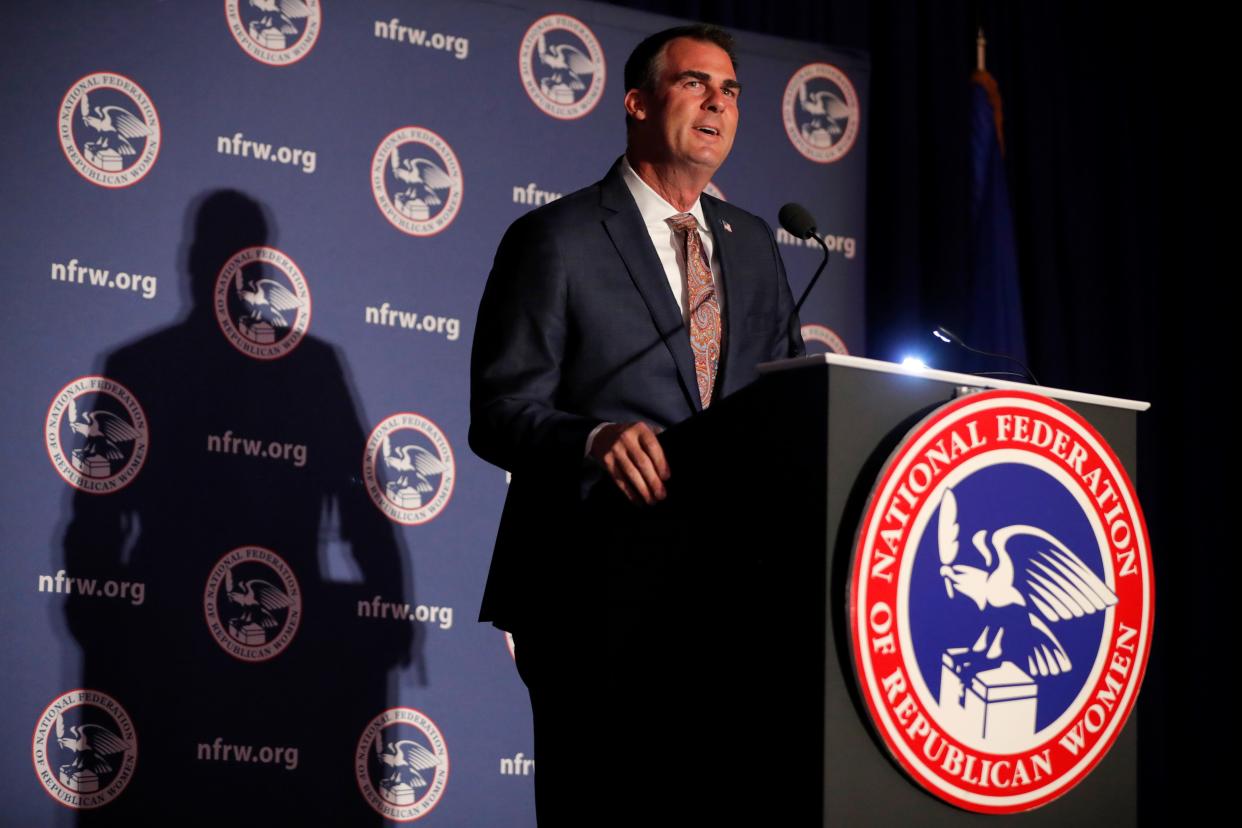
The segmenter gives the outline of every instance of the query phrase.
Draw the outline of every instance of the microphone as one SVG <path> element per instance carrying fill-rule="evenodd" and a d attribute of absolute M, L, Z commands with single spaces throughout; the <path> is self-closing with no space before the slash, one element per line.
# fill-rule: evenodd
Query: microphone
<path fill-rule="evenodd" d="M 823 249 L 824 256 L 822 261 L 794 308 L 794 315 L 798 314 L 828 262 L 829 252 L 825 242 L 817 231 L 815 219 L 805 207 L 791 202 L 781 207 L 778 214 L 779 223 L 785 230 L 796 238 L 804 240 L 814 238 Z"/>
<path fill-rule="evenodd" d="M 816 234 L 816 221 L 806 208 L 796 203 L 787 203 L 779 209 L 778 219 L 782 227 L 788 232 L 798 238 L 805 240 Z"/>
<path fill-rule="evenodd" d="M 967 351 L 984 356 L 1008 360 L 1021 367 L 1025 375 L 1034 385 L 1041 385 L 1031 370 L 1019 360 L 1009 355 L 984 351 L 967 345 L 959 336 L 943 326 L 939 326 L 932 331 L 936 337 L 944 342 L 958 346 Z M 1015 372 L 1008 371 L 1004 372 L 981 372 L 979 376 L 996 375 L 1024 376 Z"/>

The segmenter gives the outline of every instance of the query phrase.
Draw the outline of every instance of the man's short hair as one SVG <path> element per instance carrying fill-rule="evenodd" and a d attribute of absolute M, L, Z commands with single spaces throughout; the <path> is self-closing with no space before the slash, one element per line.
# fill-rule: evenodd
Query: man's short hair
<path fill-rule="evenodd" d="M 726 52 L 735 70 L 737 66 L 734 37 L 717 26 L 706 24 L 693 24 L 668 29 L 649 36 L 636 46 L 626 62 L 624 69 L 624 82 L 627 93 L 630 89 L 652 90 L 661 71 L 664 47 L 671 41 L 682 37 L 715 44 Z"/>

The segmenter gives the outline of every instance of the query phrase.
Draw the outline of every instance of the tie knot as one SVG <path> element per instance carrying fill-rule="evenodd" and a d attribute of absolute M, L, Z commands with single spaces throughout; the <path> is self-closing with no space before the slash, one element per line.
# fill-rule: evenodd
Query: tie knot
<path fill-rule="evenodd" d="M 675 230 L 679 232 L 685 232 L 698 229 L 698 223 L 694 215 L 689 213 L 680 213 L 666 219 L 667 223 Z"/>

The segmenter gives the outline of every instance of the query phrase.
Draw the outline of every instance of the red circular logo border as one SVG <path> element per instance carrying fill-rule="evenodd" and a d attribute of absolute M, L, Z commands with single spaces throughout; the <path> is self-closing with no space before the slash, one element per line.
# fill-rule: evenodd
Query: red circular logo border
<path fill-rule="evenodd" d="M 847 613 L 849 628 L 850 659 L 858 692 L 867 710 L 873 730 L 893 761 L 927 792 L 964 810 L 991 814 L 1014 813 L 1035 809 L 1064 795 L 1086 778 L 1109 752 L 1127 722 L 1140 691 L 1150 651 L 1155 609 L 1155 589 L 1148 528 L 1132 482 L 1111 446 L 1081 415 L 1059 402 L 1045 396 L 1021 390 L 996 390 L 973 393 L 940 406 L 909 430 L 888 457 L 870 493 L 852 545 Z M 983 804 L 953 795 L 936 784 L 942 777 L 922 774 L 902 753 L 902 743 L 892 741 L 881 712 L 883 689 L 873 695 L 867 681 L 861 653 L 870 633 L 860 633 L 860 618 L 867 608 L 859 606 L 860 565 L 871 558 L 863 548 L 879 508 L 893 499 L 882 497 L 896 471 L 905 467 L 908 452 L 939 425 L 965 408 L 987 403 L 990 410 L 999 410 L 992 403 L 1007 397 L 1019 405 L 1035 403 L 1052 409 L 1098 443 L 1101 459 L 1113 464 L 1120 502 L 1129 497 L 1139 571 L 1145 574 L 1146 588 L 1141 584 L 1133 588 L 1145 602 L 1133 614 L 1138 615 L 1142 649 L 1135 654 L 1122 693 L 1130 692 L 1123 709 L 1112 712 L 1100 730 L 1107 730 L 1104 737 L 1082 748 L 1090 756 L 1073 763 L 1046 785 L 1031 789 L 1039 794 L 1016 804 Z M 1109 671 L 1105 668 L 1095 679 L 1090 693 L 1084 695 L 1072 717 L 1079 720 Z M 940 481 L 965 461 L 986 453 L 971 450 L 943 469 L 935 478 Z M 1102 641 L 1101 651 L 1108 653 L 1116 641 L 1115 629 L 1106 630 L 1107 649 Z M 1040 743 L 1045 746 L 1056 744 L 1069 728 L 1064 728 Z M 895 604 L 892 610 L 894 629 L 900 612 Z M 902 555 L 910 529 L 903 527 Z M 899 645 L 897 658 L 908 675 Z M 928 493 L 937 488 L 935 480 L 925 488 Z M 911 519 L 924 507 L 911 508 Z M 899 590 L 900 577 L 891 590 Z M 929 715 L 929 724 L 940 727 Z M 1021 450 L 1018 446 L 1010 445 L 1003 448 Z M 904 729 L 904 722 L 893 729 Z"/>

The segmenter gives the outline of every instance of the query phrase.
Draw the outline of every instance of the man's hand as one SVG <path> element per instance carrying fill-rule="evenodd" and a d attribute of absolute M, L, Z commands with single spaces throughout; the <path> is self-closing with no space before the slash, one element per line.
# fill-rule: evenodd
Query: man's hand
<path fill-rule="evenodd" d="M 669 468 L 655 432 L 649 424 L 642 422 L 605 425 L 596 435 L 590 450 L 591 456 L 604 467 L 616 484 L 631 502 L 652 505 L 668 496 L 664 484 L 670 475 Z"/>

